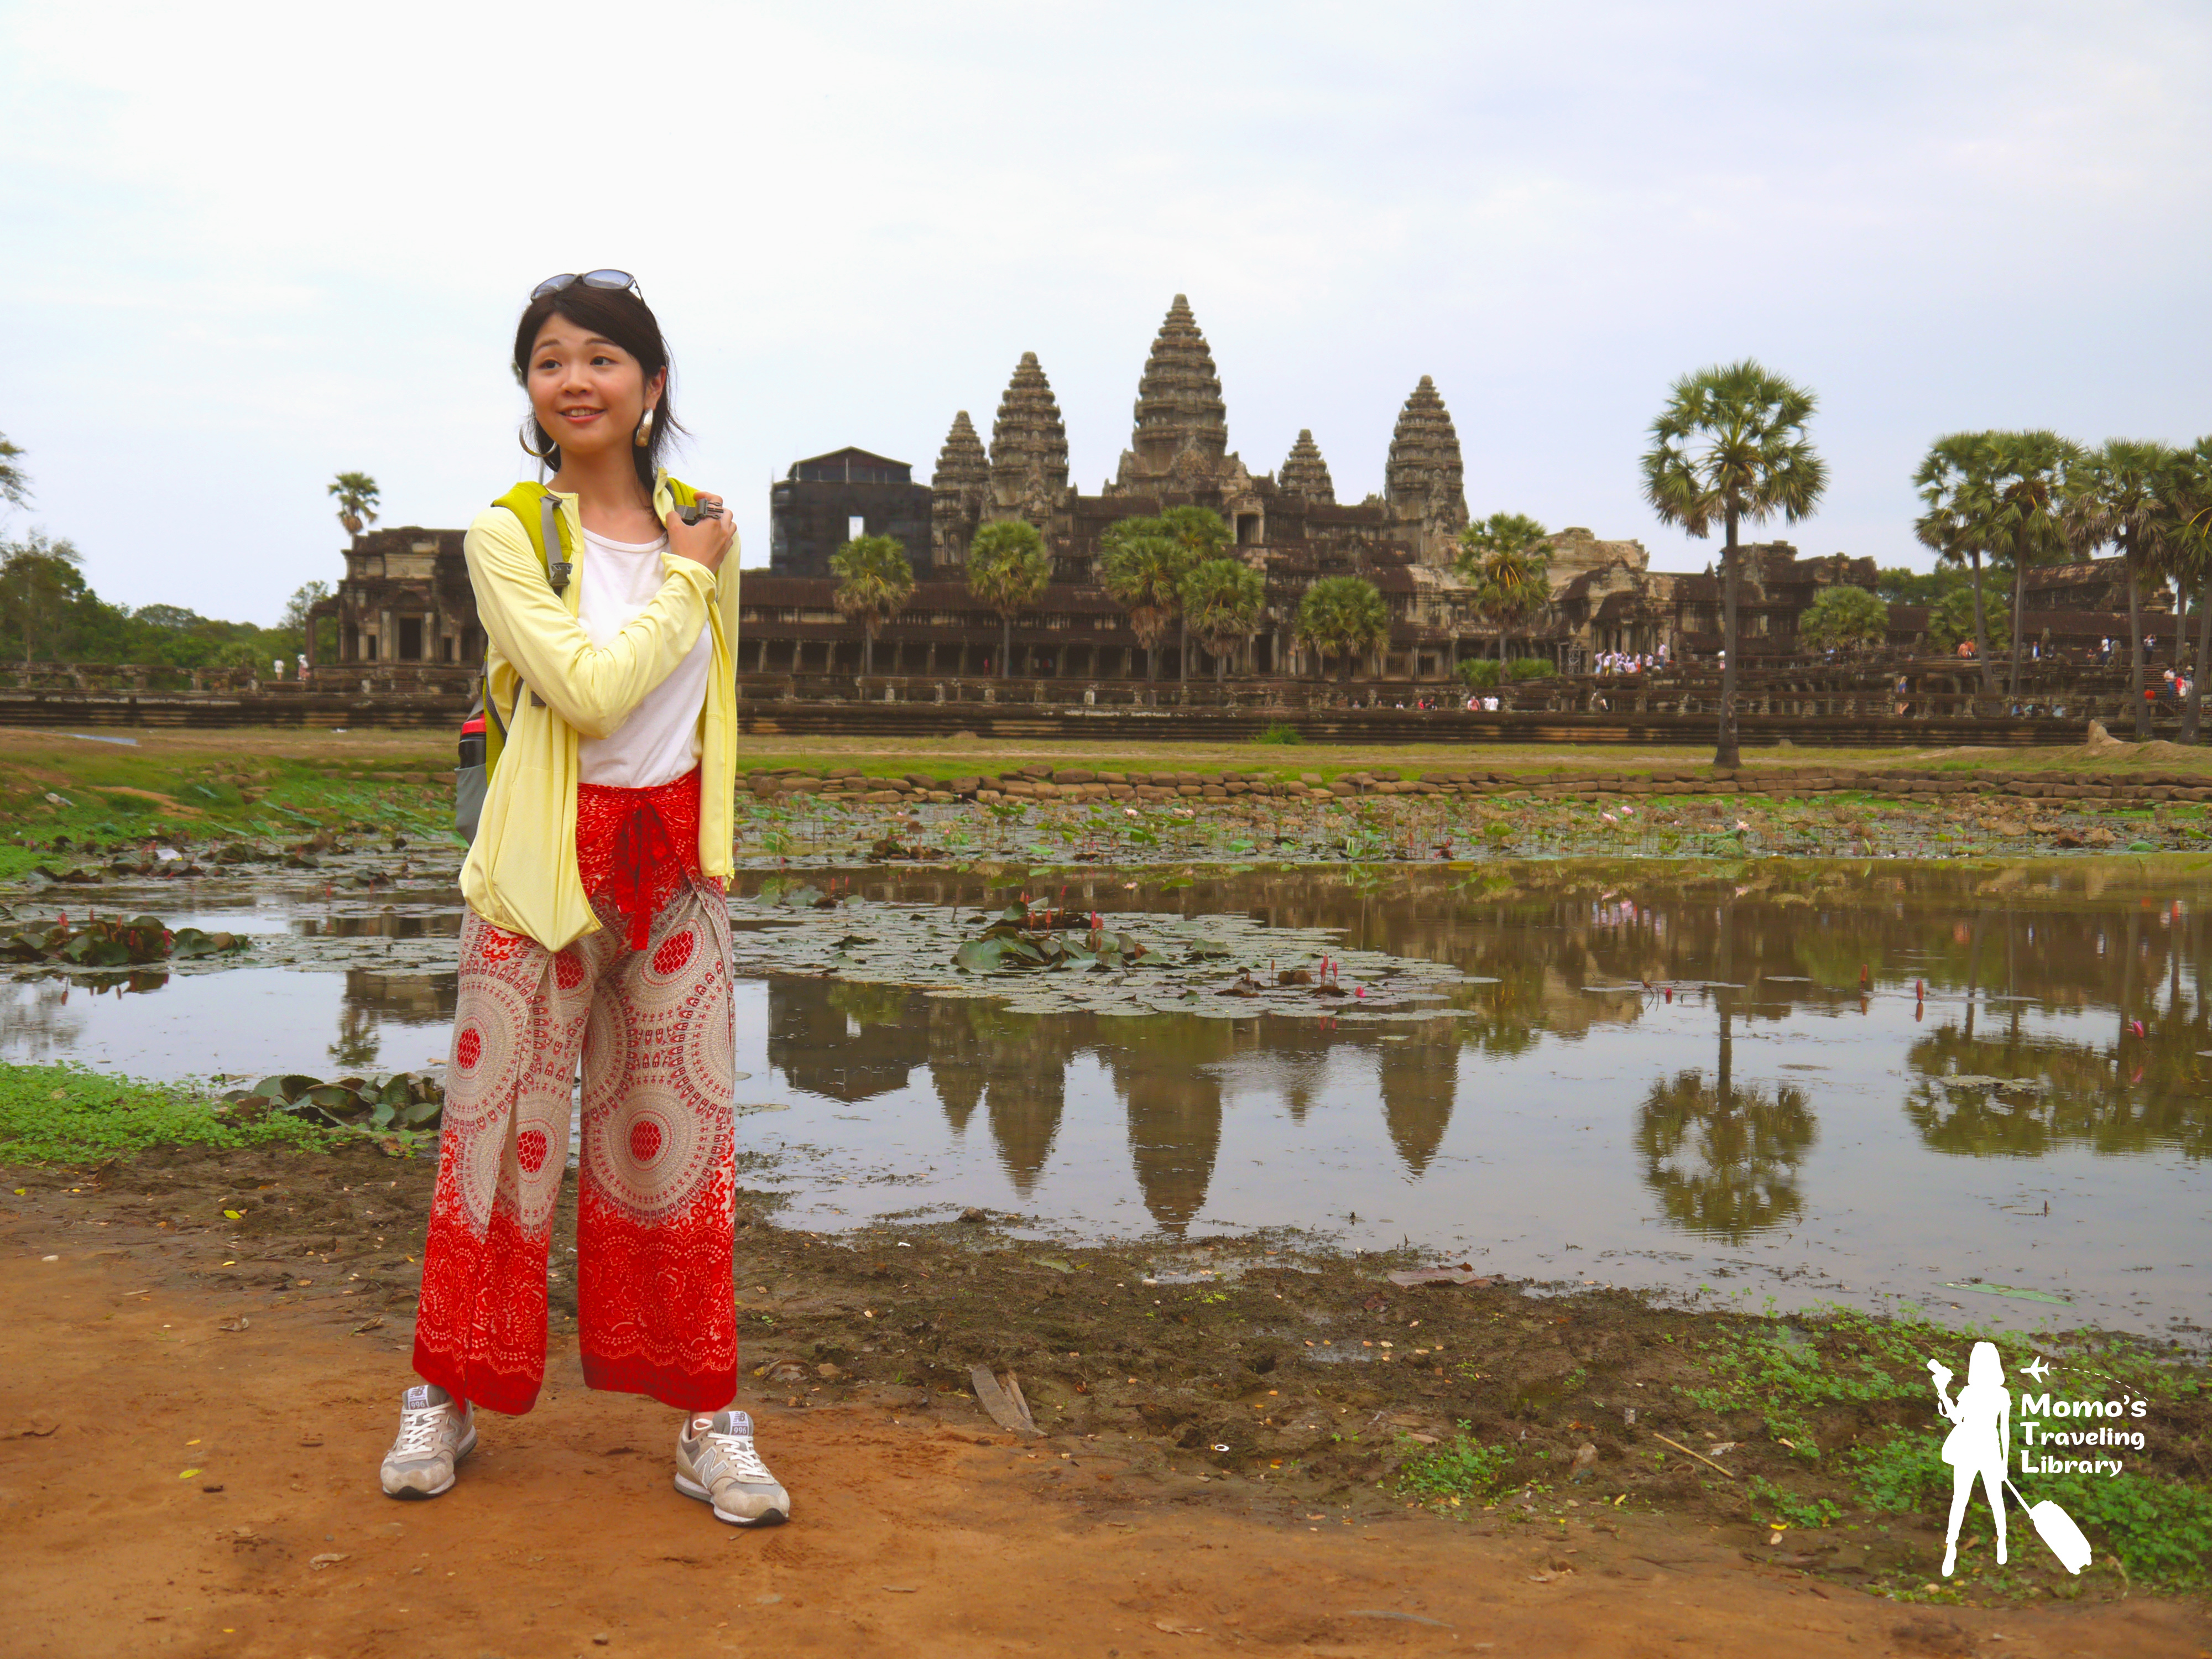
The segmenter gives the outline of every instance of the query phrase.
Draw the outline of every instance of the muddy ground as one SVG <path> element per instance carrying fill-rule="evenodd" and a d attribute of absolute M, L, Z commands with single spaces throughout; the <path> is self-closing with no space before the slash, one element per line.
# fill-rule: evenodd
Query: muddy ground
<path fill-rule="evenodd" d="M 4 1313 L 0 1498 L 10 1517 L 15 1653 L 538 1653 L 752 1650 L 769 1630 L 785 1647 L 867 1653 L 1164 1653 L 1206 1650 L 1593 1652 L 2203 1653 L 2212 1631 L 2201 1600 L 2148 1596 L 2106 1568 L 2074 1581 L 2020 1545 L 2001 1573 L 1978 1538 L 1954 1585 L 1928 1590 L 1942 1539 L 1926 1520 L 1849 1509 L 1831 1526 L 1776 1525 L 1776 1498 L 1834 1491 L 1773 1439 L 1759 1413 L 1705 1410 L 1682 1395 L 1713 1382 L 1711 1353 L 1753 1321 L 1502 1283 L 1401 1289 L 1386 1279 L 1395 1258 L 1328 1256 L 1285 1240 L 1072 1249 L 1012 1239 L 990 1218 L 830 1239 L 783 1229 L 749 1209 L 738 1235 L 743 1395 L 796 1499 L 795 1524 L 775 1534 L 737 1535 L 668 1492 L 664 1409 L 585 1393 L 573 1354 L 574 1276 L 556 1267 L 549 1397 L 528 1419 L 485 1419 L 485 1451 L 455 1494 L 432 1505 L 392 1505 L 373 1483 L 406 1365 L 431 1164 L 356 1142 L 339 1151 L 161 1149 L 87 1170 L 13 1169 L 0 1195 Z M 1495 1484 L 1449 1497 L 1403 1490 L 1403 1477 L 1468 1424 L 1475 1443 L 1505 1447 Z M 969 1381 L 975 1365 L 1017 1374 L 1042 1434 L 1011 1435 L 983 1414 Z M 1904 1401 L 1832 1407 L 1814 1425 L 1831 1449 L 1928 1413 Z M 2207 1445 L 2212 1411 L 2198 1408 L 2164 1443 Z M 1663 1446 L 1711 1449 L 1732 1479 Z"/>

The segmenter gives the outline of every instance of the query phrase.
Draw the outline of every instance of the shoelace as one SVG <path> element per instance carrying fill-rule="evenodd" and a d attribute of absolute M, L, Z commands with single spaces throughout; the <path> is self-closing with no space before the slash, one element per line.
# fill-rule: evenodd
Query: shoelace
<path fill-rule="evenodd" d="M 403 1410 L 403 1420 L 395 1453 L 403 1457 L 428 1454 L 440 1449 L 441 1430 L 451 1415 L 449 1405 Z"/>
<path fill-rule="evenodd" d="M 726 1456 L 738 1479 L 749 1483 L 774 1484 L 774 1478 L 757 1453 L 752 1437 L 710 1431 L 702 1432 L 699 1437 L 708 1442 Z"/>

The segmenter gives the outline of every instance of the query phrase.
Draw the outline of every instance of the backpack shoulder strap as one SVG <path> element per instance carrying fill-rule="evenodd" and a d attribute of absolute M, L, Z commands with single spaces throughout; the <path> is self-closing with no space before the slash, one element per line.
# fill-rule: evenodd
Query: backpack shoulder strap
<path fill-rule="evenodd" d="M 555 593 L 564 592 L 573 570 L 565 526 L 560 514 L 558 497 L 542 483 L 521 482 L 491 504 L 511 511 L 521 524 Z"/>

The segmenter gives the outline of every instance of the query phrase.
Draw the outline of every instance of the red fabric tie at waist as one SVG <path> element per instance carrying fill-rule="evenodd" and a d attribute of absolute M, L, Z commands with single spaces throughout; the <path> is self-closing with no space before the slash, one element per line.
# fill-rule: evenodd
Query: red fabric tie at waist
<path fill-rule="evenodd" d="M 610 901 L 625 919 L 627 943 L 631 950 L 642 950 L 648 940 L 651 921 L 657 909 L 688 880 L 702 875 L 698 853 L 701 808 L 701 772 L 696 769 L 668 784 L 635 789 L 580 783 L 578 787 L 576 841 L 579 874 L 588 897 Z"/>

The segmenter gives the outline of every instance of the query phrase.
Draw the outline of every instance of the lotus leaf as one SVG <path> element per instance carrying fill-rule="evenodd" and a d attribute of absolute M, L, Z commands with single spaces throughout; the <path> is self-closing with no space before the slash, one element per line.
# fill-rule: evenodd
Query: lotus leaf
<path fill-rule="evenodd" d="M 297 1102 L 319 1085 L 319 1079 L 300 1074 L 267 1076 L 253 1086 L 254 1092 L 289 1104 Z"/>

